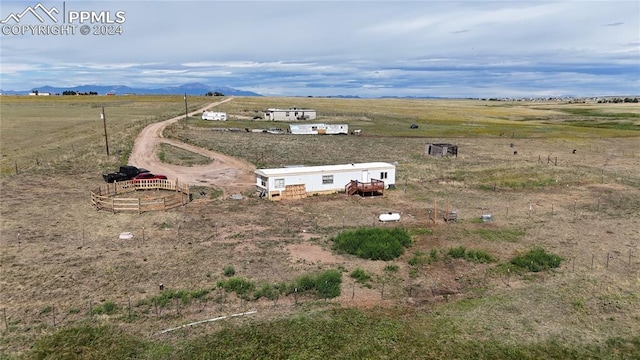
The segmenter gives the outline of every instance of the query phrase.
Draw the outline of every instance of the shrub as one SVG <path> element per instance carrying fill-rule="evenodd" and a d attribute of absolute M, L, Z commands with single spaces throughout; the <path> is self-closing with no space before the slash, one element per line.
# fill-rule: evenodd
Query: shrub
<path fill-rule="evenodd" d="M 196 299 L 200 299 L 205 297 L 205 296 L 209 294 L 210 291 L 207 289 L 201 289 L 199 290 L 194 290 L 189 293 L 190 298 Z"/>
<path fill-rule="evenodd" d="M 166 307 L 170 301 L 176 299 L 180 299 L 184 305 L 189 304 L 189 298 L 187 292 L 183 290 L 165 290 L 160 294 L 152 298 L 152 301 L 156 304 L 161 307 Z"/>
<path fill-rule="evenodd" d="M 228 277 L 235 275 L 235 270 L 233 266 L 229 265 L 227 266 L 225 266 L 223 270 L 223 274 Z"/>
<path fill-rule="evenodd" d="M 255 290 L 255 284 L 249 280 L 237 277 L 232 277 L 224 281 L 218 281 L 217 286 L 222 288 L 228 292 L 234 292 L 240 296 L 245 296 L 251 292 Z"/>
<path fill-rule="evenodd" d="M 464 247 L 460 246 L 461 247 L 452 248 L 448 250 L 447 255 L 453 258 L 461 258 L 471 262 L 478 263 L 487 263 L 495 261 L 493 257 L 485 251 L 481 250 L 468 250 Z"/>
<path fill-rule="evenodd" d="M 448 255 L 453 258 L 464 258 L 466 253 L 466 248 L 461 246 L 460 247 L 452 248 L 448 250 L 447 255 Z"/>
<path fill-rule="evenodd" d="M 362 228 L 354 231 L 345 231 L 338 235 L 334 240 L 334 249 L 340 252 L 348 253 L 366 259 L 387 261 L 397 258 L 404 252 L 404 247 L 411 246 L 411 240 L 410 236 L 406 230 L 399 228 L 390 229 L 368 228 Z"/>
<path fill-rule="evenodd" d="M 482 250 L 468 250 L 465 256 L 465 259 L 472 262 L 479 263 L 487 263 L 495 261 L 495 260 L 491 255 L 486 252 Z"/>
<path fill-rule="evenodd" d="M 418 266 L 426 264 L 430 264 L 438 260 L 438 253 L 437 249 L 431 249 L 428 255 L 425 253 L 419 251 L 415 252 L 413 257 L 408 260 L 409 265 L 414 266 Z"/>
<path fill-rule="evenodd" d="M 92 313 L 95 314 L 101 314 L 112 315 L 116 313 L 118 309 L 117 305 L 112 301 L 108 301 L 101 305 L 102 306 L 97 306 L 92 309 Z"/>
<path fill-rule="evenodd" d="M 360 268 L 357 268 L 349 275 L 356 280 L 356 282 L 364 284 L 365 283 L 369 280 L 371 276 L 364 271 L 364 270 Z"/>
<path fill-rule="evenodd" d="M 269 283 L 265 283 L 260 286 L 260 287 L 254 294 L 252 299 L 257 300 L 263 297 L 267 298 L 271 300 L 275 299 L 279 292 L 277 287 Z"/>
<path fill-rule="evenodd" d="M 548 253 L 543 249 L 539 247 L 536 247 L 525 254 L 517 257 L 511 260 L 511 263 L 517 267 L 528 270 L 532 272 L 538 272 L 547 270 L 558 267 L 563 259 L 559 256 L 554 254 Z"/>
<path fill-rule="evenodd" d="M 315 279 L 312 275 L 306 274 L 297 278 L 294 282 L 294 287 L 298 289 L 299 292 L 303 292 L 308 291 L 315 289 Z"/>
<path fill-rule="evenodd" d="M 328 270 L 321 273 L 313 275 L 307 274 L 301 276 L 295 279 L 293 285 L 289 287 L 288 294 L 293 293 L 296 289 L 300 293 L 309 292 L 314 293 L 318 296 L 329 298 L 333 298 L 340 295 L 340 288 L 342 280 L 342 273 L 337 270 Z"/>
<path fill-rule="evenodd" d="M 329 298 L 333 298 L 339 296 L 341 292 L 342 273 L 337 270 L 329 270 L 319 274 L 316 278 L 316 288 L 324 297 Z"/>

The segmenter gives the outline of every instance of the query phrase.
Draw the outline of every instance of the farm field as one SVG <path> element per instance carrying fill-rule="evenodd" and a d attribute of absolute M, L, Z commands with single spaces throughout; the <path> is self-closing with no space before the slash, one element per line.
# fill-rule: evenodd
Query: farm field
<path fill-rule="evenodd" d="M 0 170 L 0 358 L 62 358 L 82 352 L 84 358 L 140 358 L 163 359 L 217 358 L 530 358 L 636 358 L 640 356 L 640 109 L 637 104 L 484 101 L 478 100 L 355 99 L 238 97 L 215 108 L 228 114 L 227 122 L 203 121 L 195 116 L 167 127 L 164 136 L 244 159 L 258 168 L 377 161 L 397 163 L 396 188 L 377 198 L 347 197 L 339 194 L 279 202 L 264 201 L 249 189 L 238 199 L 222 195 L 221 189 L 192 186 L 193 201 L 180 209 L 163 212 L 111 213 L 92 208 L 88 191 L 103 184 L 101 174 L 126 163 L 137 134 L 146 125 L 185 113 L 183 98 L 159 96 L 44 98 L 0 97 Z M 340 233 L 363 228 L 407 230 L 413 242 L 400 257 L 389 261 L 363 259 L 333 250 L 333 241 Z M 253 119 L 262 109 L 291 107 L 317 109 L 319 122 L 348 124 L 350 130 L 362 129 L 361 135 L 317 136 L 278 135 L 220 129 L 286 128 L 286 124 Z M 334 270 L 342 274 L 338 296 L 328 296 L 326 290 L 304 292 L 293 290 L 300 278 Z M 513 259 L 540 248 L 562 260 L 557 268 L 534 272 L 513 266 Z M 199 166 L 206 159 L 165 145 L 158 150 L 162 158 L 179 165 Z M 460 149 L 457 157 L 436 158 L 423 154 L 428 143 L 455 143 Z M 377 215 L 393 211 L 403 215 L 399 223 L 379 223 Z M 190 112 L 216 100 L 207 97 L 189 98 Z M 107 114 L 110 154 L 106 155 L 101 109 Z M 445 223 L 442 213 L 455 209 L 458 221 Z M 457 255 L 461 252 L 489 255 L 486 261 Z M 228 318 L 178 328 L 183 325 L 224 316 Z M 133 232 L 133 239 L 120 240 L 121 232 Z M 227 287 L 235 279 L 241 287 Z"/>

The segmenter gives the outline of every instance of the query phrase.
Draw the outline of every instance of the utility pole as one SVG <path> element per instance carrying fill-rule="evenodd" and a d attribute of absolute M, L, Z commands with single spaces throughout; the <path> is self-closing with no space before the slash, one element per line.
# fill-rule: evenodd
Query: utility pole
<path fill-rule="evenodd" d="M 105 143 L 107 156 L 109 156 L 109 150 L 107 133 L 106 118 L 105 112 L 104 110 L 104 106 L 102 106 L 101 118 L 103 121 L 104 131 Z"/>

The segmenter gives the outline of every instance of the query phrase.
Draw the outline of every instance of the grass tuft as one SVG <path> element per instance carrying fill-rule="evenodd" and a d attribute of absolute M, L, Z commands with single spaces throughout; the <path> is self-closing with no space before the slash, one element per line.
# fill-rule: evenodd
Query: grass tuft
<path fill-rule="evenodd" d="M 401 228 L 386 229 L 374 228 L 361 228 L 354 231 L 345 231 L 339 234 L 334 240 L 334 249 L 341 253 L 348 253 L 364 259 L 389 261 L 396 258 L 403 254 L 404 248 L 411 245 L 411 238 L 407 231 Z"/>
<path fill-rule="evenodd" d="M 511 264 L 519 268 L 534 272 L 539 272 L 559 267 L 563 259 L 560 256 L 548 253 L 543 249 L 539 247 L 535 247 L 535 248 L 526 253 L 511 260 Z"/>

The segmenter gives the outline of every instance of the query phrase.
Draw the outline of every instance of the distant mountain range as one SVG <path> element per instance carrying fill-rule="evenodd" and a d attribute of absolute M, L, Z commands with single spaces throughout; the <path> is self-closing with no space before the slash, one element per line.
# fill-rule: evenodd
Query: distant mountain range
<path fill-rule="evenodd" d="M 210 92 L 214 93 L 217 92 L 227 96 L 263 96 L 253 92 L 240 90 L 229 87 L 212 87 L 199 83 L 190 83 L 178 86 L 159 88 L 136 88 L 120 85 L 86 85 L 71 87 L 42 86 L 27 90 L 0 90 L 1 94 L 12 95 L 26 95 L 36 90 L 40 93 L 61 94 L 66 91 L 72 91 L 78 93 L 89 93 L 94 92 L 100 95 L 110 94 L 119 95 L 135 94 L 138 95 L 182 95 L 201 96 Z"/>

